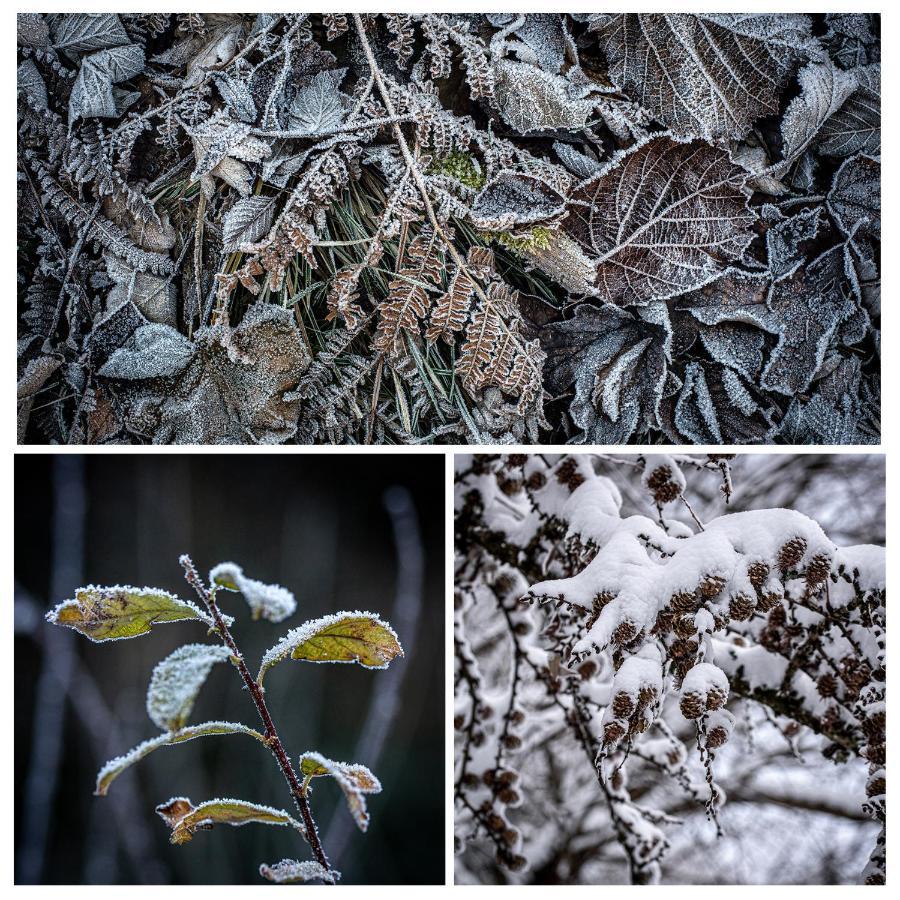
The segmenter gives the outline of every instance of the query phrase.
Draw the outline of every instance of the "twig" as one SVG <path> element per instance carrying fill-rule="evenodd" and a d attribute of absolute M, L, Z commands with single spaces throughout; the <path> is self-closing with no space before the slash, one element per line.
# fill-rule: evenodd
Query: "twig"
<path fill-rule="evenodd" d="M 192 586 L 211 614 L 218 634 L 231 652 L 233 660 L 249 692 L 264 725 L 267 742 L 287 782 L 293 799 L 301 815 L 305 830 L 305 837 L 317 861 L 330 873 L 331 867 L 319 837 L 307 797 L 279 737 L 264 698 L 263 690 L 250 673 L 242 656 L 218 607 L 214 592 L 207 589 L 189 556 L 185 554 L 180 557 L 179 561 L 184 569 L 187 582 Z"/>

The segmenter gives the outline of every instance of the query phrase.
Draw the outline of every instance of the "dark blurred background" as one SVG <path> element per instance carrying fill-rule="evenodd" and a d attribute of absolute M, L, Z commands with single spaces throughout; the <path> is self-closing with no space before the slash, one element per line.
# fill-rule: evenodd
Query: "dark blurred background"
<path fill-rule="evenodd" d="M 180 794 L 196 803 L 217 797 L 235 797 L 295 812 L 282 776 L 265 748 L 243 735 L 209 737 L 158 750 L 121 775 L 104 798 L 93 797 L 95 775 L 104 761 L 159 733 L 145 712 L 145 691 L 153 666 L 180 644 L 205 641 L 204 628 L 192 622 L 163 624 L 141 638 L 96 644 L 70 630 L 45 624 L 43 613 L 84 583 L 154 585 L 194 600 L 176 560 L 187 551 L 204 575 L 217 561 L 235 560 L 251 578 L 283 584 L 296 594 L 299 610 L 284 623 L 252 622 L 240 594 L 224 594 L 221 605 L 237 619 L 232 631 L 250 666 L 291 627 L 331 611 L 361 609 L 379 614 L 395 626 L 407 655 L 383 672 L 352 665 L 312 665 L 288 660 L 270 673 L 266 683 L 268 705 L 292 761 L 309 748 L 334 759 L 364 763 L 380 778 L 384 791 L 369 798 L 371 822 L 366 835 L 356 830 L 335 782 L 318 778 L 311 803 L 327 852 L 347 883 L 444 883 L 443 455 L 105 455 L 17 455 L 15 463 L 15 837 L 16 883 L 262 883 L 257 866 L 287 858 L 311 858 L 307 847 L 291 829 L 251 824 L 241 828 L 218 826 L 180 847 L 168 843 L 168 830 L 153 807 Z M 196 703 L 190 722 L 226 719 L 259 727 L 257 714 L 232 667 L 215 665 Z"/>

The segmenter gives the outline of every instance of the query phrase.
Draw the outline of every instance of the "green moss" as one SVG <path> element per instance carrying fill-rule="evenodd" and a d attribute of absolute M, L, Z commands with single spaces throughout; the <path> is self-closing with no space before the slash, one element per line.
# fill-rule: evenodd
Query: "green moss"
<path fill-rule="evenodd" d="M 479 190 L 484 186 L 485 178 L 474 158 L 469 154 L 458 151 L 454 151 L 446 156 L 436 159 L 428 169 L 428 174 L 448 176 L 473 189 Z"/>
<path fill-rule="evenodd" d="M 488 235 L 506 248 L 517 253 L 524 254 L 538 250 L 546 250 L 550 248 L 552 238 L 554 233 L 552 229 L 538 225 L 530 231 L 522 234 L 513 234 L 509 232 L 492 232 Z"/>

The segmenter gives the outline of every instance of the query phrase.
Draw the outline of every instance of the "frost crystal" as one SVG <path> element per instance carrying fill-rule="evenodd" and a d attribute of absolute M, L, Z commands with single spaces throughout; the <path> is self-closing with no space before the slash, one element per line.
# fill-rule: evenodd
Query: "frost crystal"
<path fill-rule="evenodd" d="M 285 884 L 319 880 L 329 884 L 334 884 L 341 876 L 340 872 L 335 870 L 327 870 L 319 863 L 312 860 L 298 861 L 290 859 L 285 859 L 271 866 L 264 864 L 260 865 L 260 874 L 267 879 L 276 883 Z"/>

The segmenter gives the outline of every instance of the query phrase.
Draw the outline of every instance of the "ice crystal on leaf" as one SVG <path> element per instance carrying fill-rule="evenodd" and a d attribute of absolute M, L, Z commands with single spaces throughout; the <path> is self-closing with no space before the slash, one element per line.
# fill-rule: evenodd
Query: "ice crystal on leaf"
<path fill-rule="evenodd" d="M 369 814 L 366 807 L 365 794 L 381 793 L 381 784 L 368 768 L 360 764 L 337 762 L 329 759 L 314 751 L 308 751 L 300 757 L 299 770 L 307 781 L 315 777 L 330 776 L 334 778 L 343 792 L 351 815 L 361 831 L 367 831 L 369 820 Z"/>
<path fill-rule="evenodd" d="M 298 861 L 289 859 L 285 859 L 271 866 L 264 864 L 260 865 L 260 873 L 264 878 L 277 884 L 287 884 L 314 881 L 321 881 L 328 884 L 333 884 L 340 879 L 340 872 L 333 870 L 326 870 L 320 863 L 310 860 Z"/>

